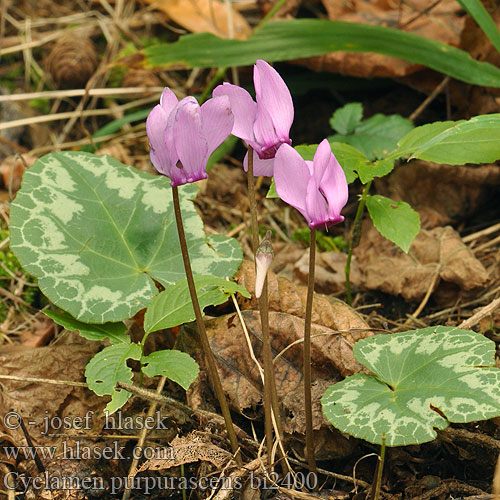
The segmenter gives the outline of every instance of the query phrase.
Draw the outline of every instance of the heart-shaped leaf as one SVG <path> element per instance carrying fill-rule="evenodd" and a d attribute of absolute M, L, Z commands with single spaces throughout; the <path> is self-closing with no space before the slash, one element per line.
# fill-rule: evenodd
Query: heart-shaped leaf
<path fill-rule="evenodd" d="M 500 370 L 495 367 L 495 343 L 476 332 L 450 327 L 438 326 L 387 335 L 378 335 L 358 341 L 354 346 L 354 357 L 365 365 L 374 375 L 359 373 L 329 387 L 322 398 L 323 411 L 327 419 L 340 430 L 373 443 L 381 444 L 384 434 L 387 446 L 400 446 L 427 442 L 437 437 L 434 428 L 443 429 L 451 422 L 461 423 L 492 418 L 500 415 Z"/>
<path fill-rule="evenodd" d="M 40 288 L 50 300 L 79 320 L 91 323 L 117 322 L 130 317 L 148 304 L 157 292 L 153 279 L 166 287 L 185 277 L 174 217 L 169 179 L 163 176 L 154 176 L 122 164 L 109 156 L 78 152 L 61 152 L 47 155 L 38 160 L 24 175 L 23 184 L 11 208 L 11 247 L 26 270 L 38 278 Z M 210 274 L 221 278 L 233 276 L 241 263 L 242 253 L 236 240 L 220 235 L 206 235 L 203 230 L 203 224 L 190 199 L 194 197 L 198 188 L 192 184 L 180 188 L 182 211 L 192 266 L 195 274 Z"/>

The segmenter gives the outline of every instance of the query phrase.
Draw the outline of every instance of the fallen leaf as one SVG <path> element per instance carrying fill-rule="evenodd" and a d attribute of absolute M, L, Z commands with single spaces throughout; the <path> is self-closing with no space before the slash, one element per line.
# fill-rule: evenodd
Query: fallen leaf
<path fill-rule="evenodd" d="M 343 333 L 347 340 L 352 343 L 368 335 L 357 330 L 369 328 L 361 316 L 344 302 L 337 298 L 316 294 L 314 298 L 312 314 L 312 322 L 334 330 L 350 331 L 350 333 Z M 268 271 L 269 310 L 274 311 L 279 311 L 301 318 L 305 318 L 305 308 L 307 292 L 307 287 L 293 284 L 291 281 Z M 255 297 L 255 268 L 253 262 L 244 260 L 235 278 L 238 283 L 246 288 L 252 294 L 252 299 L 241 298 L 241 309 L 258 310 L 258 301 Z"/>
<path fill-rule="evenodd" d="M 0 407 L 6 412 L 12 411 L 18 413 L 23 417 L 31 438 L 35 444 L 54 444 L 54 438 L 43 435 L 45 418 L 55 418 L 55 422 L 64 415 L 83 416 L 90 410 L 102 409 L 106 402 L 86 388 L 69 385 L 57 385 L 27 381 L 17 381 L 0 378 L 2 389 L 0 393 Z M 29 378 L 44 378 L 56 380 L 83 382 L 85 365 L 100 347 L 99 343 L 82 340 L 77 343 L 69 345 L 57 345 L 35 348 L 18 345 L 9 345 L 0 347 L 0 375 L 10 375 Z M 6 422 L 2 420 L 0 424 L 0 432 L 5 433 L 18 443 L 25 443 L 24 435 L 20 428 L 10 429 L 5 426 Z M 61 432 L 52 428 L 49 432 Z"/>
<path fill-rule="evenodd" d="M 410 247 L 410 252 L 406 254 L 380 235 L 368 219 L 363 224 L 361 243 L 355 250 L 363 275 L 362 284 L 364 288 L 402 296 L 407 300 L 421 300 L 429 289 L 437 272 L 438 276 L 434 288 L 434 294 L 439 287 L 453 284 L 455 292 L 447 300 L 454 302 L 458 291 L 471 291 L 480 289 L 486 285 L 489 279 L 488 272 L 462 241 L 459 234 L 449 226 L 435 228 L 431 230 L 421 230 Z"/>
<path fill-rule="evenodd" d="M 449 45 L 458 46 L 460 42 L 460 35 L 465 21 L 460 17 L 461 7 L 455 0 L 443 0 L 428 13 L 423 14 L 405 27 L 406 23 L 413 19 L 431 4 L 430 0 L 415 0 L 411 2 L 392 2 L 364 0 L 357 0 L 353 2 L 346 2 L 342 0 L 322 0 L 330 20 L 362 23 L 397 28 L 402 25 L 403 31 L 440 41 Z M 306 59 L 300 59 L 300 63 L 316 71 L 324 71 L 335 72 L 352 76 L 369 78 L 378 77 L 403 77 L 421 70 L 421 66 L 404 60 L 374 53 L 357 53 L 337 51 L 325 55 Z"/>
<path fill-rule="evenodd" d="M 398 201 L 402 200 L 410 204 L 420 215 L 422 227 L 429 229 L 438 226 L 444 225 L 463 217 L 469 217 L 495 197 L 491 187 L 500 185 L 500 167 L 496 165 L 468 166 L 442 165 L 424 161 L 414 160 L 408 165 L 402 165 L 398 167 L 388 176 L 374 181 L 378 193 Z"/>
<path fill-rule="evenodd" d="M 215 0 L 144 0 L 147 4 L 152 5 L 166 14 L 174 21 L 181 26 L 194 33 L 203 32 L 208 32 L 220 37 L 229 38 L 243 39 L 250 35 L 252 31 L 250 26 L 242 15 L 234 8 L 230 6 L 230 18 L 233 24 L 232 37 L 230 32 L 228 16 L 228 7 L 226 3 L 221 1 Z"/>
<path fill-rule="evenodd" d="M 22 176 L 25 170 L 25 165 L 21 158 L 17 156 L 10 156 L 4 159 L 0 165 L 0 176 L 3 182 L 3 186 L 7 189 L 12 185 L 12 191 L 15 192 L 20 188 L 21 184 Z M 23 155 L 23 157 L 28 167 L 30 167 L 36 160 L 38 158 L 28 153 Z"/>
<path fill-rule="evenodd" d="M 160 449 L 161 454 L 164 450 L 168 450 L 170 456 L 164 457 L 152 458 L 146 461 L 137 471 L 137 473 L 147 470 L 163 470 L 189 463 L 200 461 L 209 462 L 218 469 L 222 469 L 228 462 L 232 460 L 232 454 L 206 440 L 204 440 L 198 435 L 192 433 L 184 437 L 177 437 L 171 441 L 170 448 Z"/>

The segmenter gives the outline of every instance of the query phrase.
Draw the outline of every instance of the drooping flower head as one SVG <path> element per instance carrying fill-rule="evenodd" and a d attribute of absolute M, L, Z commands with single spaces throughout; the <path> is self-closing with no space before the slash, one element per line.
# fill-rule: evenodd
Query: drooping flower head
<path fill-rule="evenodd" d="M 305 218 L 311 229 L 324 228 L 343 221 L 344 217 L 339 213 L 348 201 L 348 186 L 344 172 L 331 150 L 330 145 L 325 138 L 319 145 L 312 161 L 305 161 L 296 150 L 286 144 L 280 147 L 276 155 L 274 169 L 274 180 L 277 193 L 281 199 L 298 210 Z"/>
<path fill-rule="evenodd" d="M 216 87 L 213 92 L 213 96 L 229 96 L 234 117 L 234 126 L 231 133 L 244 141 L 254 149 L 253 162 L 254 175 L 272 176 L 274 158 L 279 147 L 283 144 L 291 144 L 289 133 L 293 120 L 294 112 L 292 98 L 285 83 L 276 70 L 263 60 L 257 60 L 254 66 L 254 83 L 256 94 L 256 103 L 245 89 L 228 83 Z M 244 164 L 247 171 L 247 157 L 245 157 Z"/>
<path fill-rule="evenodd" d="M 201 107 L 194 97 L 186 97 L 180 101 L 170 89 L 165 88 L 161 96 L 160 103 L 149 113 L 146 123 L 146 130 L 150 145 L 150 159 L 157 170 L 170 178 L 172 186 L 177 186 L 207 178 L 206 167 L 209 156 L 229 135 L 233 127 L 234 120 L 228 96 L 221 96 L 207 100 Z"/>

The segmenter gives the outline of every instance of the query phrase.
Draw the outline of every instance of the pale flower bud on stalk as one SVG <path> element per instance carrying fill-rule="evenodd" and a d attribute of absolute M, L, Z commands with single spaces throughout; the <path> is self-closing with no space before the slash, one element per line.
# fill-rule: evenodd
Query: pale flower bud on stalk
<path fill-rule="evenodd" d="M 270 241 L 271 231 L 268 230 L 265 238 L 260 245 L 257 250 L 255 258 L 256 266 L 256 271 L 255 294 L 257 298 L 260 298 L 266 277 L 274 256 L 274 252 Z"/>

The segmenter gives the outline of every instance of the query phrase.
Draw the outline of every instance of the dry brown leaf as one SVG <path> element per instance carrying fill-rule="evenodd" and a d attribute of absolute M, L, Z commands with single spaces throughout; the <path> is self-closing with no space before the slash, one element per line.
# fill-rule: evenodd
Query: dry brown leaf
<path fill-rule="evenodd" d="M 147 470 L 163 470 L 189 463 L 200 461 L 209 462 L 217 468 L 222 469 L 232 458 L 232 454 L 195 434 L 192 433 L 185 437 L 177 437 L 170 443 L 171 451 L 169 450 L 169 458 L 152 458 L 146 461 L 137 471 L 137 473 Z"/>
<path fill-rule="evenodd" d="M 457 290 L 468 291 L 480 289 L 488 282 L 489 276 L 483 265 L 474 256 L 462 241 L 459 234 L 449 226 L 435 228 L 431 230 L 421 230 L 410 247 L 407 255 L 379 234 L 368 219 L 363 224 L 361 243 L 355 251 L 363 274 L 363 286 L 368 289 L 381 291 L 395 295 L 401 295 L 408 300 L 421 300 L 431 285 L 437 272 L 438 276 L 434 288 L 453 284 L 455 292 L 448 300 L 455 301 Z"/>
<path fill-rule="evenodd" d="M 204 32 L 208 32 L 220 37 L 230 38 L 228 15 L 228 8 L 226 3 L 218 0 L 144 0 L 146 3 L 151 5 L 167 14 L 171 19 L 184 28 L 194 33 Z M 233 26 L 233 32 L 232 37 L 238 39 L 243 39 L 250 35 L 252 31 L 250 26 L 245 19 L 238 11 L 231 7 L 231 15 Z"/>
<path fill-rule="evenodd" d="M 347 2 L 343 0 L 322 0 L 328 14 L 329 20 L 353 22 L 397 28 L 404 25 L 432 4 L 433 0 L 414 0 L 410 2 L 394 2 L 363 0 L 358 0 Z M 299 60 L 302 64 L 316 71 L 329 71 L 359 77 L 403 77 L 414 73 L 422 68 L 421 66 L 404 60 L 374 53 L 356 53 L 339 51 L 321 56 Z M 402 30 L 455 46 L 459 45 L 461 32 L 463 27 L 463 17 L 458 17 L 462 7 L 454 0 L 443 0 L 429 13 L 423 15 Z"/>
<path fill-rule="evenodd" d="M 420 213 L 422 227 L 429 229 L 438 226 L 444 225 L 463 217 L 471 215 L 495 196 L 490 186 L 500 186 L 500 166 L 496 165 L 468 166 L 442 165 L 424 161 L 414 160 L 411 164 L 398 167 L 388 176 L 383 179 L 375 179 L 377 192 L 398 201 L 405 201 Z"/>
<path fill-rule="evenodd" d="M 345 267 L 347 259 L 347 255 L 342 252 L 325 252 L 316 254 L 315 277 L 315 290 L 327 294 L 335 294 L 345 292 Z M 309 253 L 307 250 L 298 261 L 294 265 L 294 275 L 299 278 L 303 284 L 307 284 L 309 268 Z M 351 270 L 350 279 L 351 285 L 357 286 L 361 280 L 361 276 L 357 260 L 354 258 L 351 263 Z"/>
<path fill-rule="evenodd" d="M 363 319 L 351 308 L 341 300 L 316 293 L 314 299 L 312 317 L 312 322 L 334 330 L 352 331 L 348 333 L 343 333 L 347 340 L 352 343 L 368 335 L 366 332 L 356 331 L 356 329 L 365 329 L 369 328 Z M 296 285 L 287 279 L 270 272 L 268 274 L 269 305 L 270 311 L 279 311 L 301 318 L 305 318 L 305 309 L 307 290 L 305 286 Z M 258 310 L 258 302 L 254 295 L 255 289 L 255 265 L 249 261 L 244 261 L 235 278 L 238 283 L 246 287 L 252 295 L 252 299 L 243 299 L 241 303 L 242 309 Z"/>
<path fill-rule="evenodd" d="M 19 156 L 15 155 L 16 156 L 10 156 L 4 159 L 0 165 L 0 177 L 2 180 L 4 186 L 7 190 L 11 184 L 12 187 L 12 191 L 15 192 L 20 188 L 23 174 L 25 170 L 25 164 Z M 29 168 L 36 161 L 37 157 L 36 157 L 28 153 L 23 155 L 24 160 Z"/>
<path fill-rule="evenodd" d="M 105 404 L 104 400 L 85 388 L 68 385 L 55 385 L 22 381 L 16 381 L 0 378 L 1 389 L 0 394 L 0 406 L 5 413 L 11 411 L 18 412 L 24 419 L 30 435 L 35 444 L 54 444 L 54 439 L 43 435 L 45 417 L 84 416 L 88 410 L 102 409 Z M 100 347 L 100 343 L 81 340 L 79 343 L 68 345 L 58 345 L 36 348 L 17 345 L 1 346 L 0 351 L 0 374 L 21 377 L 41 378 L 82 382 L 85 366 Z M 7 429 L 4 421 L 0 421 L 0 432 L 7 434 L 17 443 L 24 444 L 25 440 L 21 429 Z M 55 428 L 50 432 L 58 432 Z"/>

